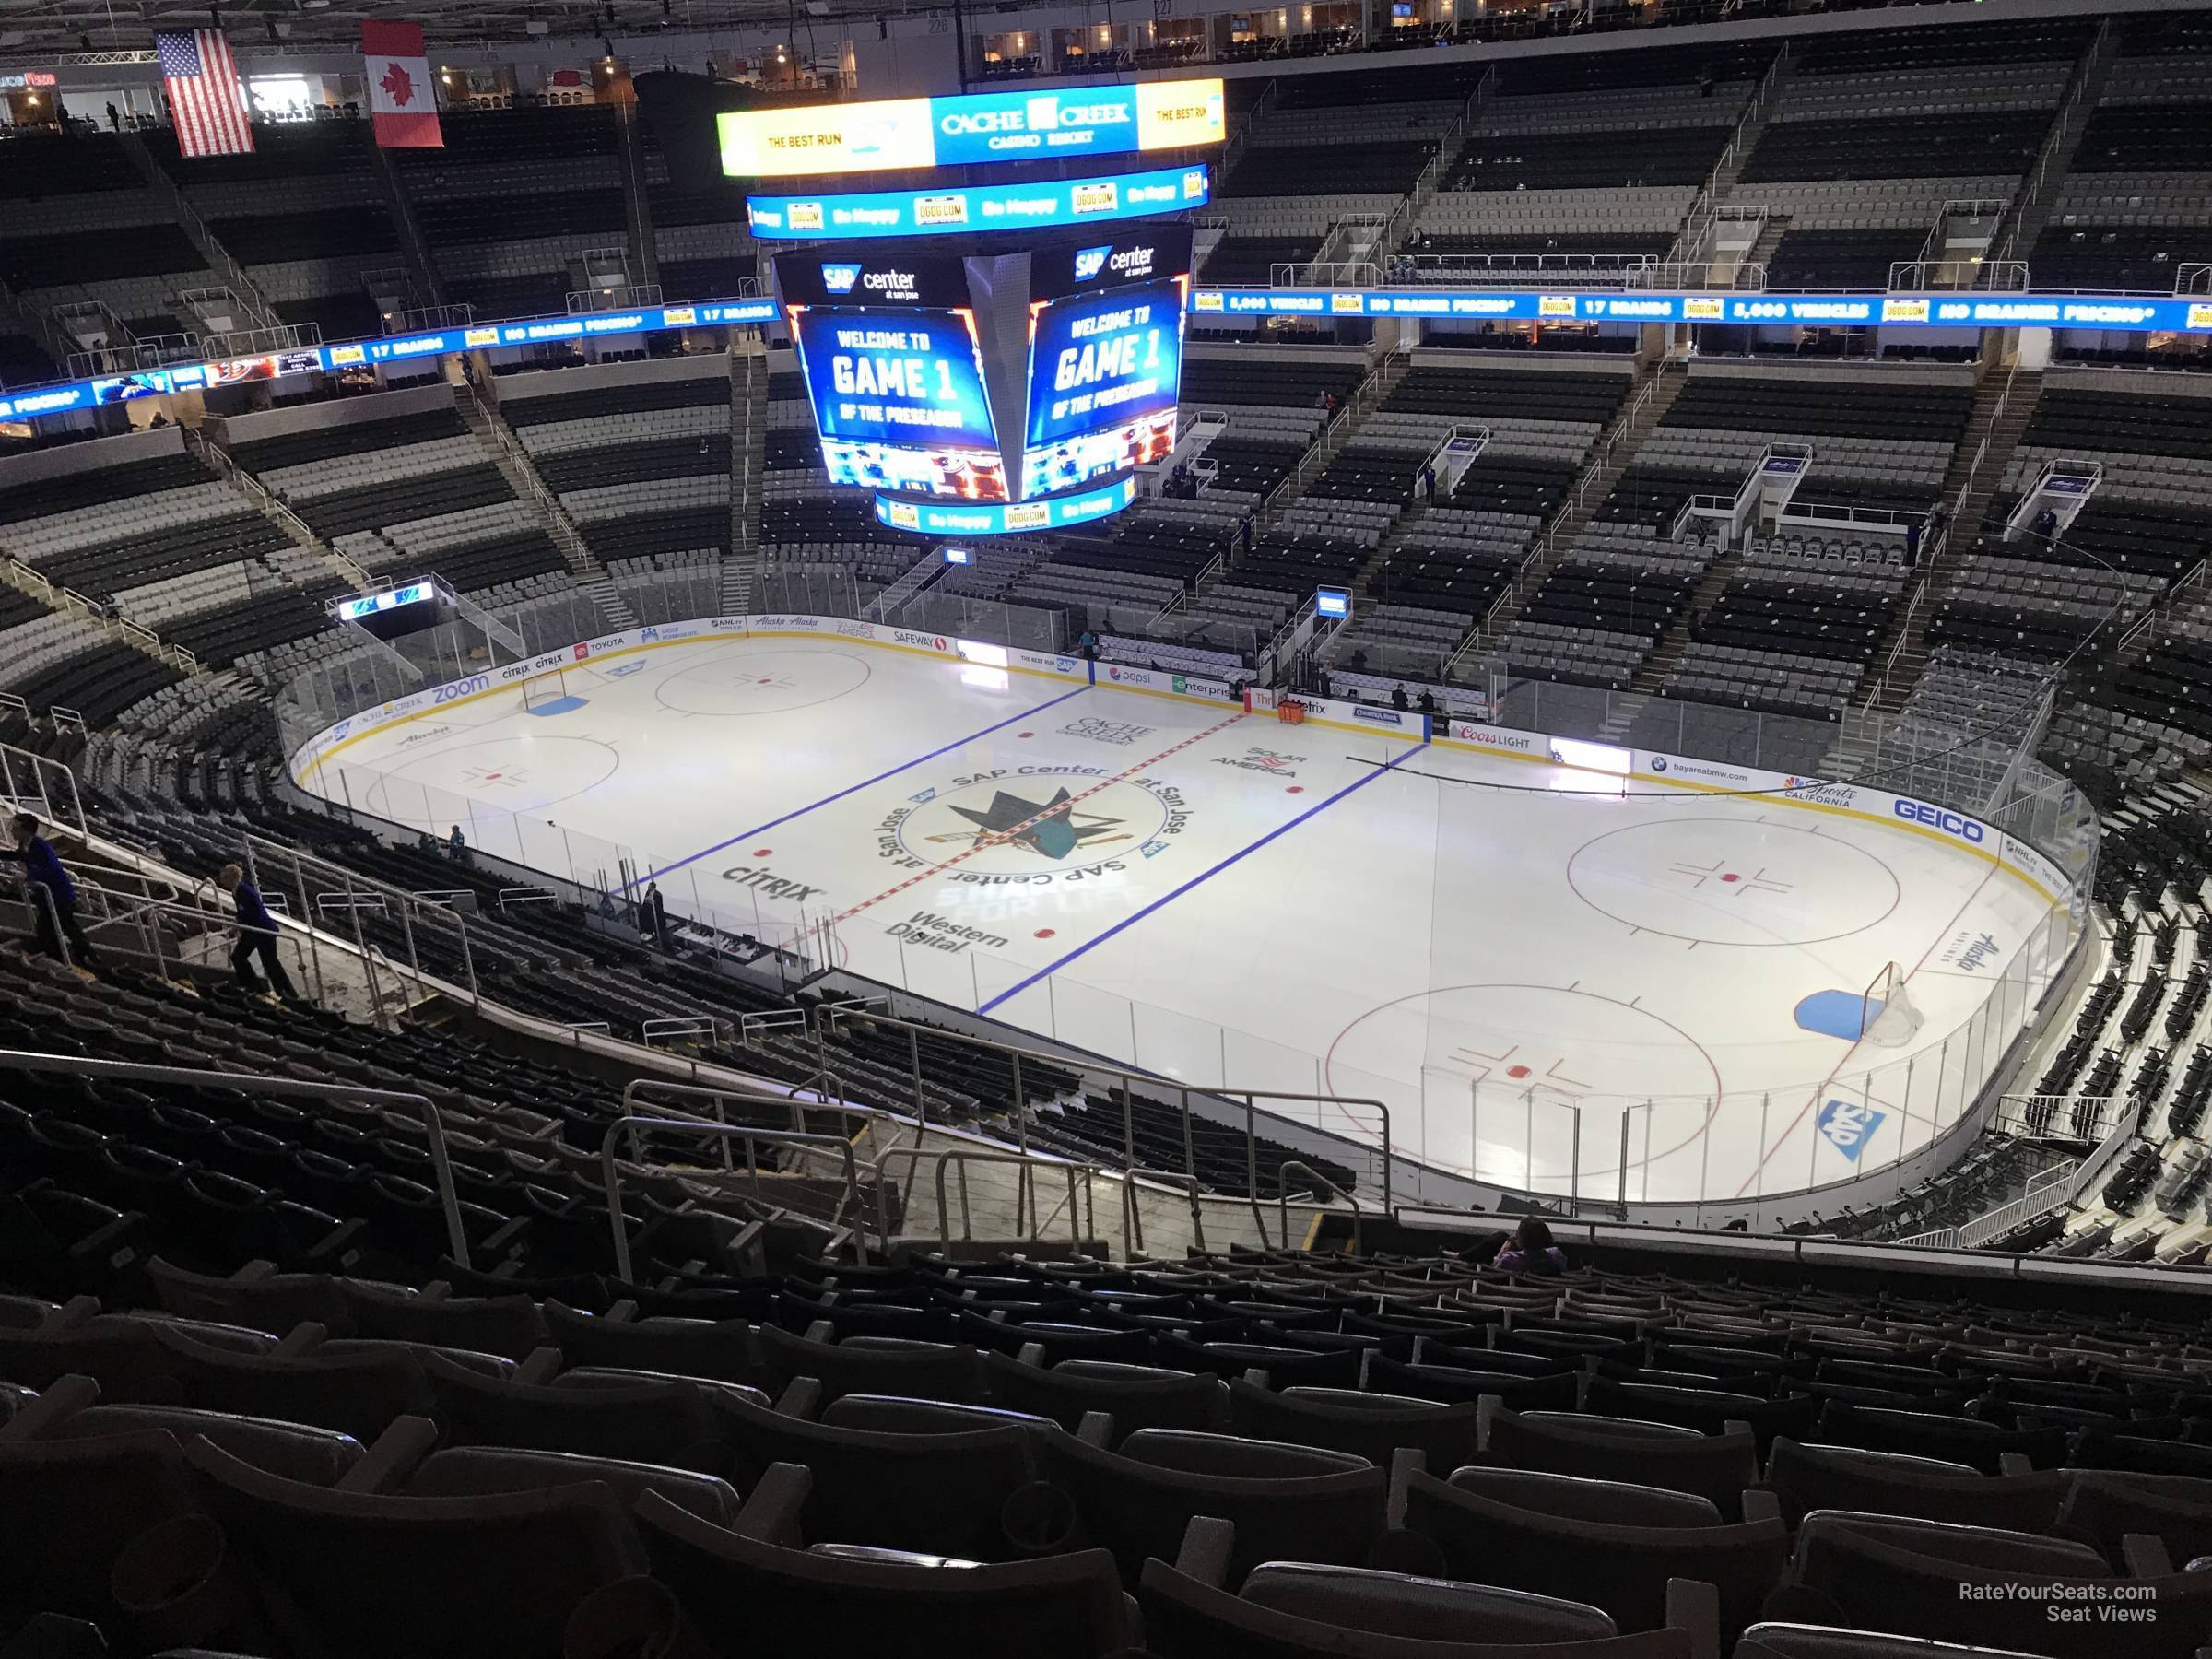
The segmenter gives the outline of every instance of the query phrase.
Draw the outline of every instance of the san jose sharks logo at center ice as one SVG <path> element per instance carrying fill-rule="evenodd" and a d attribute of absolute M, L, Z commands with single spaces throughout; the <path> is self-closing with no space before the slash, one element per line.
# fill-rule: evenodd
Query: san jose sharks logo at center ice
<path fill-rule="evenodd" d="M 1070 791 L 1064 786 L 1047 802 L 1041 804 L 1007 792 L 996 792 L 987 811 L 955 806 L 951 810 L 978 827 L 971 844 L 980 846 L 989 838 L 1007 838 L 1020 842 L 1045 857 L 1059 862 L 1093 841 L 1111 842 L 1128 839 L 1124 822 L 1121 818 L 1076 811 Z"/>
<path fill-rule="evenodd" d="M 1164 853 L 1188 824 L 1189 808 L 1180 789 L 1153 778 L 1124 778 L 1110 768 L 1045 764 L 966 775 L 917 792 L 903 808 L 888 816 L 878 827 L 878 854 L 908 869 L 943 867 L 949 879 L 991 884 L 1041 885 L 1131 868 Z"/>

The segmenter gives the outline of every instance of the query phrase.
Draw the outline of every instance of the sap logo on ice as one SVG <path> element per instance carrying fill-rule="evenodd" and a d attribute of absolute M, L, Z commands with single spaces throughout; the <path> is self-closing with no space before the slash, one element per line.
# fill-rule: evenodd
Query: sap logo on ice
<path fill-rule="evenodd" d="M 821 267 L 821 276 L 826 292 L 833 294 L 845 294 L 851 292 L 864 269 L 860 265 L 825 264 Z"/>
<path fill-rule="evenodd" d="M 1934 827 L 1943 833 L 1977 844 L 1984 840 L 1984 829 L 1980 823 L 1958 814 L 1919 802 L 1897 798 L 1892 808 L 1899 818 Z"/>
<path fill-rule="evenodd" d="M 1088 280 L 1097 276 L 1104 266 L 1112 248 L 1105 246 L 1078 250 L 1075 256 L 1074 274 L 1077 280 Z"/>
<path fill-rule="evenodd" d="M 1855 1164 L 1888 1114 L 1865 1103 L 1832 1098 L 1824 1103 L 1817 1120 L 1817 1130 L 1849 1161 Z"/>

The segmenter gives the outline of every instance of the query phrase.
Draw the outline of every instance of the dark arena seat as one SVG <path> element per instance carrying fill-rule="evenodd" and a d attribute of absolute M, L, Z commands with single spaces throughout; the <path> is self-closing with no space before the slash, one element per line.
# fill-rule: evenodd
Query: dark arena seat
<path fill-rule="evenodd" d="M 1006 9 L 796 23 L 677 6 L 421 13 L 430 86 L 364 89 L 354 11 L 310 4 L 222 18 L 11 6 L 0 184 L 0 1659 L 2212 1659 L 2212 9 L 1934 4 L 1400 5 L 1382 10 Z M 928 327 L 977 350 L 1000 458 L 1082 470 L 1062 414 L 1154 458 L 1090 476 L 1135 500 L 1084 524 L 955 536 L 829 474 L 818 420 L 882 414 L 794 346 L 777 262 L 819 263 L 826 300 L 892 317 L 909 253 L 991 255 Z M 754 115 L 811 140 L 871 101 L 990 93 L 989 135 L 1076 135 L 1137 86 L 1142 153 L 927 166 L 915 135 L 824 175 L 725 173 L 723 124 Z M 1172 421 L 1042 397 L 1057 306 L 1115 297 L 1139 248 L 1192 257 L 1133 283 L 1181 300 Z M 227 27 L 251 147 L 195 155 L 184 58 Z M 938 425 L 959 399 L 942 382 L 912 429 L 950 524 L 995 487 Z M 386 641 L 337 602 L 434 580 L 437 624 Z M 1073 192 L 1065 238 L 955 194 L 989 183 Z M 909 192 L 943 237 L 844 242 L 875 192 Z M 1220 77 L 1222 140 L 1192 146 L 1158 108 Z M 238 970 L 253 922 L 232 864 L 266 904 L 281 982 Z M 1031 298 L 1015 258 L 1059 247 L 1082 294 Z M 73 908 L 11 821 L 23 811 L 64 865 Z M 380 145 L 418 97 L 441 143 Z M 1104 177 L 1142 168 L 1178 181 L 1164 206 Z M 781 239 L 747 198 L 797 202 Z"/>

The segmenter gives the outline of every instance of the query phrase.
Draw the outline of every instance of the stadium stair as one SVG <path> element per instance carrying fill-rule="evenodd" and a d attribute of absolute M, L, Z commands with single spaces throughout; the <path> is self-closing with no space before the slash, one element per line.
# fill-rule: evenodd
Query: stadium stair
<path fill-rule="evenodd" d="M 358 592 L 368 592 L 379 585 L 358 562 L 335 548 L 291 509 L 279 500 L 204 430 L 185 429 L 182 434 L 187 450 L 228 481 L 268 521 L 285 532 L 295 545 L 312 552 Z"/>
<path fill-rule="evenodd" d="M 2035 410 L 2042 382 L 2041 370 L 2024 370 L 2009 375 L 1991 372 L 1979 384 L 1964 435 L 1956 446 L 1939 499 L 1951 508 L 1947 539 L 1924 576 L 1921 599 L 1903 607 L 1873 659 L 1878 670 L 1895 657 L 1894 668 L 1884 674 L 1873 703 L 1885 712 L 1901 708 L 1926 660 L 1925 629 L 1955 570 L 1955 560 L 1969 548 Z"/>
<path fill-rule="evenodd" d="M 1490 623 L 1471 640 L 1468 650 L 1490 650 L 1508 632 L 1528 601 L 1566 552 L 1631 461 L 1641 441 L 1658 425 L 1688 382 L 1687 360 L 1665 359 L 1640 374 L 1622 411 L 1592 447 L 1591 457 L 1561 511 L 1538 539 L 1535 549 L 1500 600 Z"/>
<path fill-rule="evenodd" d="M 475 386 L 464 381 L 453 385 L 455 406 L 466 426 L 514 490 L 517 498 L 534 504 L 553 543 L 577 575 L 588 577 L 603 573 L 603 568 L 592 553 L 568 511 L 544 481 L 525 450 L 491 402 L 484 399 Z"/>
<path fill-rule="evenodd" d="M 751 601 L 759 556 L 760 504 L 762 500 L 770 376 L 766 341 L 755 332 L 732 341 L 729 355 L 732 382 L 730 465 L 731 557 L 724 562 L 723 601 L 725 611 L 745 608 Z"/>
<path fill-rule="evenodd" d="M 1668 256 L 1670 264 L 1700 264 L 1713 260 L 1710 241 L 1717 209 L 1726 199 L 1780 103 L 1790 72 L 1790 48 L 1784 41 L 1735 128 L 1728 147 L 1690 208 L 1683 230 Z M 1739 265 L 1763 261 L 1771 245 L 1763 250 L 1757 245 L 1747 251 Z"/>
<path fill-rule="evenodd" d="M 2101 22 L 2077 61 L 2036 162 L 2006 222 L 1992 241 L 1992 261 L 2026 256 L 2047 225 L 2109 77 L 2117 53 L 2114 33 L 2109 20 Z"/>
<path fill-rule="evenodd" d="M 252 328 L 277 329 L 284 325 L 281 318 L 250 276 L 245 267 L 221 244 L 203 218 L 190 206 L 180 188 L 136 133 L 124 129 L 116 135 L 123 149 L 138 169 L 156 195 L 168 206 L 176 222 L 239 302 Z"/>
<path fill-rule="evenodd" d="M 643 144 L 638 129 L 637 110 L 634 101 L 623 101 L 615 105 L 620 167 L 632 266 L 641 283 L 658 288 L 660 281 L 656 242 L 652 216 Z"/>
<path fill-rule="evenodd" d="M 429 296 L 433 305 L 441 307 L 446 303 L 440 274 L 390 150 L 372 145 L 370 149 L 376 177 L 383 192 L 387 209 L 399 236 L 417 293 Z"/>

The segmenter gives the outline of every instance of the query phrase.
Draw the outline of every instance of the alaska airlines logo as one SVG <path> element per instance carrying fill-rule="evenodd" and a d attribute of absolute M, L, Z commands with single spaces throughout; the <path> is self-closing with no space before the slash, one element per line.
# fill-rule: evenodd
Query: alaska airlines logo
<path fill-rule="evenodd" d="M 851 292 L 859 277 L 863 267 L 859 265 L 844 264 L 825 264 L 820 267 L 825 291 L 833 294 L 846 294 Z"/>

